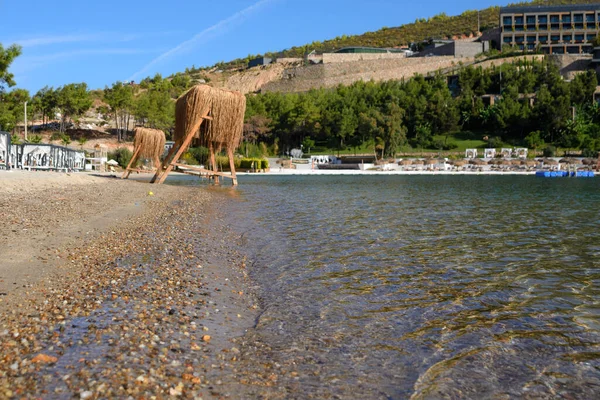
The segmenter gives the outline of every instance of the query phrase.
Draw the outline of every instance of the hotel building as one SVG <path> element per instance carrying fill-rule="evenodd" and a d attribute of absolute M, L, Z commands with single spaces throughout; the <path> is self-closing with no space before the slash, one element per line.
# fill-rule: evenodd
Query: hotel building
<path fill-rule="evenodd" d="M 507 45 L 514 46 L 522 50 L 532 51 L 539 48 L 543 53 L 552 54 L 570 54 L 591 53 L 593 48 L 592 43 L 599 31 L 600 15 L 600 4 L 579 4 L 577 5 L 543 6 L 505 7 L 500 9 L 501 45 Z"/>

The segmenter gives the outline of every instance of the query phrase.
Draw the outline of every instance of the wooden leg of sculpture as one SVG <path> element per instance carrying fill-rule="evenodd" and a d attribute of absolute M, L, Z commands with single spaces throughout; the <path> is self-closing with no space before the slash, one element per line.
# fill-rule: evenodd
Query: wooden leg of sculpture
<path fill-rule="evenodd" d="M 170 160 L 177 149 L 181 141 L 179 140 L 178 140 L 169 151 L 167 155 L 159 166 L 153 178 L 151 179 L 150 183 L 154 183 L 161 177 L 164 170 L 168 164 L 169 164 Z"/>
<path fill-rule="evenodd" d="M 192 129 L 188 131 L 188 133 L 183 142 L 175 154 L 172 161 L 170 161 L 165 170 L 160 177 L 156 183 L 161 184 L 166 180 L 166 178 L 173 168 L 181 156 L 189 146 L 194 138 L 195 134 L 200 128 L 201 125 L 205 118 L 204 116 Z"/>
<path fill-rule="evenodd" d="M 175 152 L 176 149 L 179 144 L 178 140 L 169 150 L 169 151 L 163 161 L 158 167 L 155 172 L 154 175 L 150 181 L 150 183 L 154 183 L 162 174 L 162 173 L 168 164 L 169 166 L 169 161 Z"/>
<path fill-rule="evenodd" d="M 214 146 L 211 142 L 209 145 L 209 152 L 211 168 L 213 172 L 218 172 L 218 166 L 217 168 L 215 153 Z M 219 183 L 219 176 L 217 175 L 213 175 L 214 182 L 217 186 Z"/>
<path fill-rule="evenodd" d="M 127 179 L 129 176 L 131 172 L 131 167 L 136 164 L 141 148 L 142 147 L 138 147 L 135 151 L 121 178 L 122 179 Z"/>
<path fill-rule="evenodd" d="M 235 166 L 234 158 L 233 149 L 228 147 L 227 150 L 230 166 L 232 181 L 233 186 L 237 186 L 237 180 Z"/>

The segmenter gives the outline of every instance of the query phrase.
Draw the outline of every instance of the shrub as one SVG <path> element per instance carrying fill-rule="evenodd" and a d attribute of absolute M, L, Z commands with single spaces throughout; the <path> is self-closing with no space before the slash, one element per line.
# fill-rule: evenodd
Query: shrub
<path fill-rule="evenodd" d="M 582 156 L 588 158 L 594 158 L 598 157 L 598 155 L 599 151 L 587 148 L 582 150 Z"/>
<path fill-rule="evenodd" d="M 556 152 L 556 148 L 550 144 L 543 149 L 543 156 L 546 157 L 555 157 Z"/>
<path fill-rule="evenodd" d="M 34 144 L 38 144 L 42 142 L 42 136 L 40 135 L 33 135 L 29 140 L 29 142 Z"/>
<path fill-rule="evenodd" d="M 121 167 L 126 168 L 131 159 L 133 155 L 131 151 L 127 148 L 123 147 L 119 148 L 113 152 L 108 153 L 108 157 L 109 159 L 113 159 L 118 162 Z"/>
<path fill-rule="evenodd" d="M 182 155 L 181 160 L 182 161 L 189 165 L 197 165 L 198 163 L 198 162 L 192 154 L 188 151 Z"/>
<path fill-rule="evenodd" d="M 61 140 L 62 138 L 62 134 L 59 132 L 55 132 L 51 135 L 50 140 L 51 141 Z"/>
<path fill-rule="evenodd" d="M 243 169 L 249 169 L 247 170 L 251 170 L 253 165 L 256 170 L 266 169 L 269 167 L 268 160 L 264 159 L 252 158 L 245 158 L 240 160 L 240 168 Z"/>
<path fill-rule="evenodd" d="M 191 156 L 201 165 L 207 165 L 208 163 L 209 150 L 205 147 L 191 147 L 188 151 Z"/>

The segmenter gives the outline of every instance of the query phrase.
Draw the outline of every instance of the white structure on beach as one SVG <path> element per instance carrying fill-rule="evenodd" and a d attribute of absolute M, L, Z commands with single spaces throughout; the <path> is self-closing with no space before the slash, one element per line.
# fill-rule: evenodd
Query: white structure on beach
<path fill-rule="evenodd" d="M 496 156 L 496 149 L 494 148 L 486 148 L 484 151 L 484 158 L 495 158 Z"/>
<path fill-rule="evenodd" d="M 514 149 L 515 157 L 523 159 L 527 158 L 528 153 L 528 149 L 526 148 L 516 148 Z"/>
<path fill-rule="evenodd" d="M 0 168 L 7 168 L 9 163 L 10 153 L 10 134 L 6 132 L 0 132 Z"/>
<path fill-rule="evenodd" d="M 310 163 L 311 165 L 330 164 L 340 164 L 339 160 L 336 156 L 324 155 L 316 155 L 310 157 Z"/>
<path fill-rule="evenodd" d="M 465 156 L 465 158 L 470 159 L 478 158 L 477 157 L 478 154 L 477 150 L 478 149 L 466 149 Z"/>
<path fill-rule="evenodd" d="M 511 158 L 513 150 L 510 148 L 502 148 L 500 153 L 503 158 Z"/>

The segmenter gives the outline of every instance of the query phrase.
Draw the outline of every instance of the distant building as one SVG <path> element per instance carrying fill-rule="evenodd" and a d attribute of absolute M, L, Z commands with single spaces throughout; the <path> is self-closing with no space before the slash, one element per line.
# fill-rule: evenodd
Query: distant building
<path fill-rule="evenodd" d="M 248 68 L 251 68 L 259 66 L 268 65 L 272 63 L 273 61 L 271 58 L 267 57 L 261 57 L 250 60 L 248 64 Z"/>
<path fill-rule="evenodd" d="M 362 47 L 347 47 L 334 51 L 334 53 L 351 54 L 379 53 L 405 53 L 409 50 L 405 49 L 395 48 L 384 48 Z"/>
<path fill-rule="evenodd" d="M 539 48 L 542 52 L 549 54 L 576 54 L 592 52 L 592 42 L 598 34 L 600 18 L 600 4 L 577 4 L 576 5 L 542 6 L 505 7 L 500 9 L 501 44 L 514 46 L 521 50 L 535 50 Z"/>
<path fill-rule="evenodd" d="M 436 40 L 433 41 L 421 51 L 415 55 L 419 57 L 442 56 L 452 56 L 456 58 L 470 57 L 474 57 L 479 54 L 489 50 L 489 42 L 487 41 L 482 42 L 478 41 L 466 41 L 444 40 Z"/>

